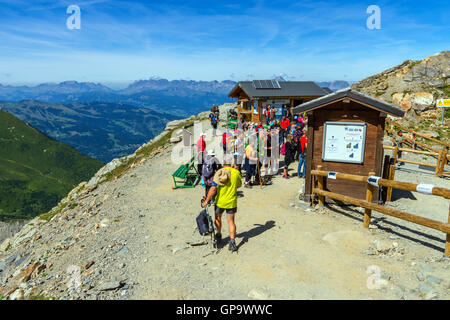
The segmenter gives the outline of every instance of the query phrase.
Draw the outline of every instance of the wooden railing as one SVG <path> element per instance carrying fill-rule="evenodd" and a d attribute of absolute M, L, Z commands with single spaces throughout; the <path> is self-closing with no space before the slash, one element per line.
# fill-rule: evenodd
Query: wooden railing
<path fill-rule="evenodd" d="M 440 150 L 434 147 L 428 146 L 427 144 L 417 141 L 410 136 L 404 136 L 405 140 L 411 145 L 409 146 L 415 145 L 425 150 L 430 150 L 428 151 L 423 151 L 411 149 L 401 148 L 397 149 L 394 153 L 395 162 L 401 162 L 421 165 L 435 168 L 435 176 L 442 177 L 450 177 L 450 172 L 445 172 L 445 166 L 450 160 L 450 153 L 449 155 L 450 144 L 427 136 L 423 134 L 407 128 L 403 126 L 392 120 L 386 119 L 386 123 L 394 127 L 398 127 L 402 130 L 420 137 L 442 146 L 442 149 Z M 422 154 L 433 157 L 437 157 L 437 161 L 436 165 L 428 164 L 430 163 L 419 162 L 403 159 L 397 159 L 398 150 L 403 151 Z M 390 129 L 386 126 L 385 130 L 389 134 L 394 135 L 398 135 L 394 130 Z M 384 146 L 385 149 L 391 149 L 395 147 Z"/>
<path fill-rule="evenodd" d="M 333 179 L 362 182 L 366 182 L 366 200 L 362 200 L 336 193 L 327 191 L 324 188 L 326 178 L 330 173 L 329 171 L 322 171 L 322 166 L 318 166 L 316 170 L 312 170 L 311 174 L 317 178 L 317 187 L 313 188 L 312 192 L 318 195 L 320 205 L 325 205 L 325 196 L 345 203 L 349 203 L 360 207 L 365 208 L 363 223 L 364 228 L 368 228 L 370 224 L 371 218 L 372 210 L 433 229 L 441 231 L 447 234 L 446 238 L 445 255 L 450 257 L 450 207 L 449 205 L 448 223 L 445 223 L 383 206 L 378 204 L 372 203 L 374 191 L 378 187 L 389 187 L 402 190 L 423 193 L 442 197 L 446 199 L 450 199 L 450 189 L 443 188 L 427 185 L 388 180 L 378 177 L 374 177 L 374 173 L 369 173 L 369 176 L 363 176 L 341 173 L 332 172 Z"/>
<path fill-rule="evenodd" d="M 450 148 L 450 143 L 447 143 L 433 138 L 416 131 L 412 130 L 401 125 L 394 121 L 390 120 L 387 117 L 386 122 L 386 123 L 399 128 L 402 130 L 409 132 L 423 138 L 427 140 L 429 140 L 437 144 L 441 145 L 445 147 Z"/>

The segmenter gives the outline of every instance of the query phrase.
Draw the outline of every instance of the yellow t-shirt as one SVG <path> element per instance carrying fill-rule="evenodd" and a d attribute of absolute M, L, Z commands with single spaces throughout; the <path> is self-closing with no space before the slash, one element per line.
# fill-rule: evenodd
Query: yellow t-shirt
<path fill-rule="evenodd" d="M 230 173 L 230 179 L 228 183 L 224 186 L 220 186 L 216 185 L 217 189 L 215 200 L 215 204 L 219 207 L 223 209 L 233 209 L 237 207 L 237 189 L 242 186 L 242 178 L 241 173 L 237 170 L 233 168 L 229 167 L 225 167 Z"/>

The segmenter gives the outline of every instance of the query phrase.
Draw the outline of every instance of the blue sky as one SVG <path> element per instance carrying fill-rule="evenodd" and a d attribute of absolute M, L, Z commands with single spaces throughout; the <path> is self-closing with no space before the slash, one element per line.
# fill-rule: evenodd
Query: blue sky
<path fill-rule="evenodd" d="M 70 80 L 110 83 L 122 83 L 153 77 L 174 79 L 213 80 L 244 80 L 254 78 L 263 79 L 282 74 L 288 80 L 305 80 L 326 81 L 339 79 L 356 81 L 400 63 L 407 59 L 418 59 L 450 49 L 450 1 L 442 1 L 318 1 L 234 1 L 122 1 L 116 0 L 50 1 L 0 0 L 0 84 L 56 82 Z M 69 5 L 78 5 L 81 10 L 81 30 L 69 30 L 66 26 L 67 15 L 66 10 Z M 369 5 L 378 5 L 381 10 L 381 29 L 369 30 L 365 24 L 370 15 L 366 11 Z"/>

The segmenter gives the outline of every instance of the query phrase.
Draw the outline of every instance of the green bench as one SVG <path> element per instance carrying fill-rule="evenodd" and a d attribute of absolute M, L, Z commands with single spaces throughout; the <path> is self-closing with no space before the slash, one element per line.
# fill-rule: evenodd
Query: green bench
<path fill-rule="evenodd" d="M 186 164 L 181 165 L 172 175 L 175 187 L 174 188 L 174 189 L 181 188 L 194 188 L 196 179 L 199 177 L 199 173 L 197 171 L 195 167 L 195 156 L 193 156 L 190 161 Z"/>
<path fill-rule="evenodd" d="M 237 123 L 239 121 L 230 119 L 226 122 L 228 123 L 224 126 L 227 128 L 233 129 L 234 131 L 235 127 L 236 129 Z"/>

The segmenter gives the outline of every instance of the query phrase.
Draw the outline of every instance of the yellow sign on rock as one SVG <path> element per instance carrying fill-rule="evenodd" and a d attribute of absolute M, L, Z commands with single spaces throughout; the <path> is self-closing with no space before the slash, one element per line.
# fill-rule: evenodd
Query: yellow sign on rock
<path fill-rule="evenodd" d="M 450 99 L 439 99 L 441 100 L 437 100 L 436 106 L 439 107 L 450 107 Z"/>

